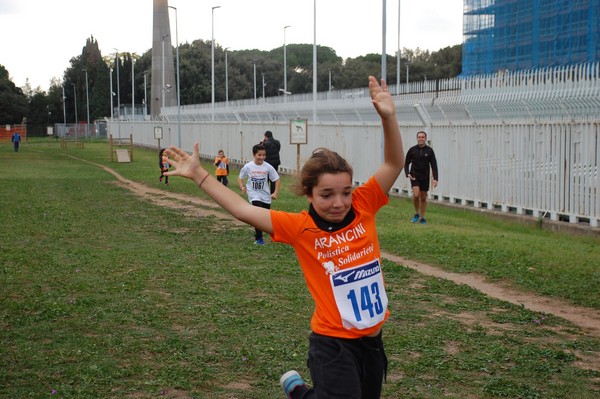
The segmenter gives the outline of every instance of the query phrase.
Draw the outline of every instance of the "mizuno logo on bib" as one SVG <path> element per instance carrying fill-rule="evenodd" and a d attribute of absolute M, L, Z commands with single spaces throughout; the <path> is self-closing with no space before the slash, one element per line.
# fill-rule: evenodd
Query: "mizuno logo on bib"
<path fill-rule="evenodd" d="M 336 302 L 339 311 L 345 328 L 365 329 L 376 325 L 384 320 L 388 303 L 388 299 L 384 287 L 380 261 L 378 259 L 369 263 L 340 271 L 330 274 L 330 279 Z"/>

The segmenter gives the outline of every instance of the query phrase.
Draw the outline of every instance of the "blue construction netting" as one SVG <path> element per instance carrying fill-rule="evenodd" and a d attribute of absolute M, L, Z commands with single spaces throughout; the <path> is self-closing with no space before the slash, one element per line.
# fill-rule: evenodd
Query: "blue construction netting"
<path fill-rule="evenodd" d="M 600 0 L 464 0 L 464 11 L 462 76 L 495 73 L 501 71 L 512 71 L 568 65 L 600 61 Z"/>

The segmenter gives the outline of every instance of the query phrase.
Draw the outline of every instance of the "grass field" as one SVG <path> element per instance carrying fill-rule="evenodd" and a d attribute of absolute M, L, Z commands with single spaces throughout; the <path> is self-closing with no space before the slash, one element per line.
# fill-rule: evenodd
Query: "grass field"
<path fill-rule="evenodd" d="M 255 399 L 280 398 L 279 375 L 293 367 L 308 377 L 306 366 L 307 339 L 312 305 L 293 252 L 288 246 L 270 243 L 264 247 L 253 246 L 253 229 L 213 217 L 190 217 L 182 209 L 161 207 L 135 195 L 95 163 L 108 166 L 126 178 L 161 190 L 204 197 L 191 182 L 173 178 L 168 189 L 158 183 L 157 152 L 135 149 L 134 163 L 112 163 L 106 142 L 87 142 L 84 149 L 61 149 L 57 143 L 41 140 L 23 144 L 16 154 L 10 144 L 0 144 L 2 224 L 0 266 L 0 398 L 178 398 Z M 383 398 L 597 398 L 600 394 L 600 339 L 557 317 L 492 299 L 466 286 L 423 275 L 400 265 L 384 261 L 391 316 L 383 331 L 390 365 Z M 394 197 L 378 217 L 382 250 L 458 273 L 477 273 L 520 290 L 561 299 L 566 303 L 600 309 L 600 238 L 590 236 L 571 236 L 494 218 L 486 214 L 434 205 L 428 208 L 428 226 L 411 225 L 412 201 Z M 294 197 L 287 188 L 291 178 L 283 176 L 283 191 L 273 208 L 298 211 L 306 206 L 305 199 Z"/>

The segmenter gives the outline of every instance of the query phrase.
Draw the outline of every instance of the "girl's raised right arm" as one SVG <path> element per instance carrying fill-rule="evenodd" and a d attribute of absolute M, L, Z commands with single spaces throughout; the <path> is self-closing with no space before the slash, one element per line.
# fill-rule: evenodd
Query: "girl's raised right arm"
<path fill-rule="evenodd" d="M 195 142 L 193 152 L 191 155 L 175 146 L 171 146 L 165 151 L 169 159 L 169 163 L 175 167 L 175 170 L 165 173 L 168 176 L 180 176 L 192 180 L 212 198 L 219 205 L 237 219 L 243 222 L 251 225 L 269 234 L 273 233 L 273 229 L 269 210 L 264 208 L 256 207 L 251 204 L 234 192 L 219 182 L 206 170 L 202 167 L 199 157 L 199 144 Z"/>

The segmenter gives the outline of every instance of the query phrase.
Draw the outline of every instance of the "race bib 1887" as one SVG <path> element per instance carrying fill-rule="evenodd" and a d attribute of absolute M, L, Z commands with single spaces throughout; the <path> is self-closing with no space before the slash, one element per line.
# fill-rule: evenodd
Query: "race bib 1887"
<path fill-rule="evenodd" d="M 378 258 L 370 263 L 339 271 L 330 275 L 333 291 L 338 309 L 341 315 L 343 324 L 345 328 L 365 329 L 374 326 L 384 320 L 388 302 L 384 286 L 380 262 Z"/>

